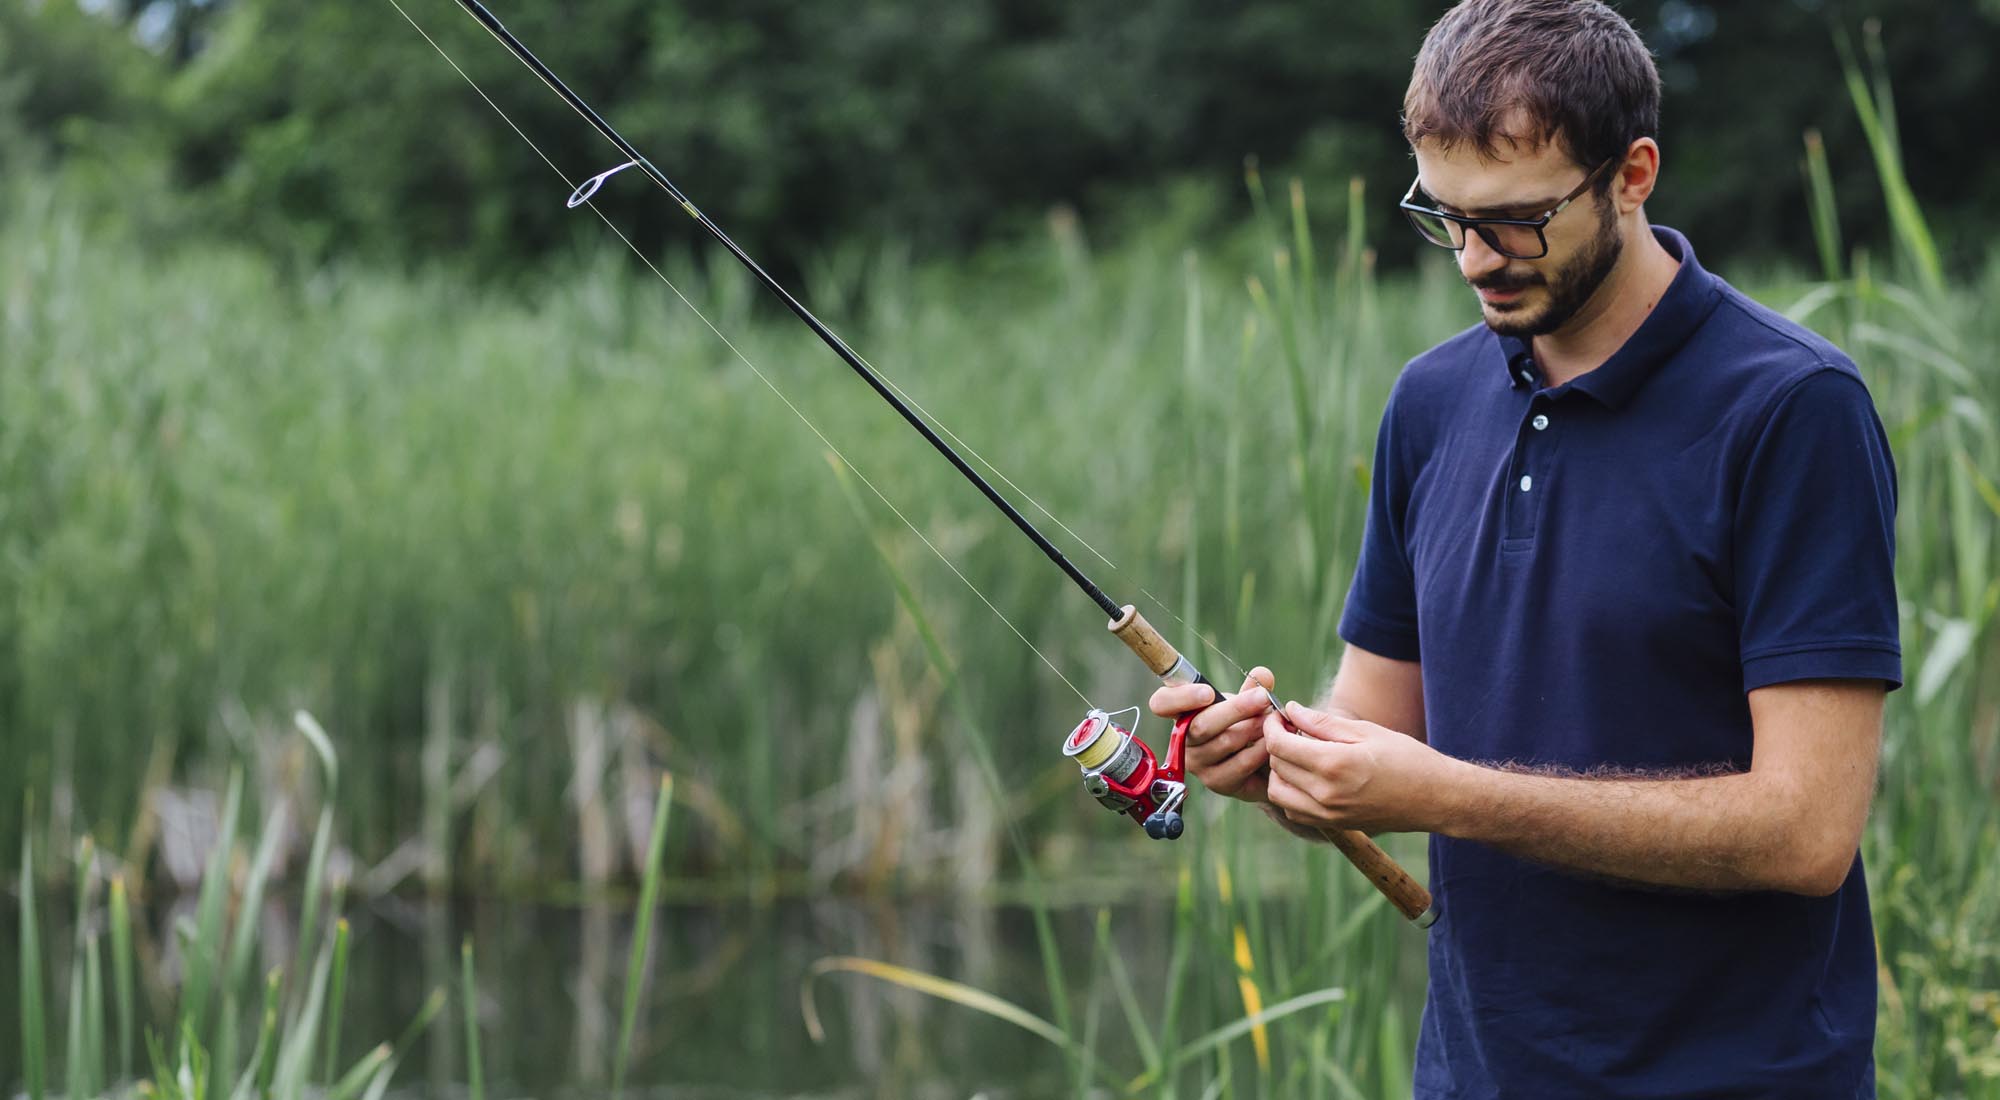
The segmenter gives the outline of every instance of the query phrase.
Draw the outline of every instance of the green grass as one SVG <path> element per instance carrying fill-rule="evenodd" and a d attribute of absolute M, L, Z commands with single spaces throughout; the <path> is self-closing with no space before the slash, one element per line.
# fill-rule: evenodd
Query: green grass
<path fill-rule="evenodd" d="M 156 240 L 72 205 L 47 182 L 15 181 L 0 226 L 0 491 L 1 805 L 44 791 L 2 840 L 60 879 L 76 836 L 132 836 L 150 785 L 142 742 L 171 747 L 171 781 L 229 791 L 227 820 L 270 821 L 280 805 L 318 824 L 302 882 L 306 934 L 276 1015 L 230 1030 L 265 998 L 220 885 L 208 885 L 184 944 L 196 958 L 176 1035 L 154 1043 L 153 1072 L 209 1096 L 265 1071 L 279 1092 L 324 1082 L 357 1096 L 395 1067 L 392 1045 L 335 1074 L 346 943 L 325 854 L 335 828 L 366 865 L 414 839 L 433 886 L 528 889 L 648 871 L 744 891 L 948 888 L 1025 896 L 1039 908 L 1140 894 L 1173 923 L 1166 959 L 1124 958 L 1113 927 L 1089 943 L 1056 943 L 1044 920 L 1046 999 L 1013 1008 L 1073 1045 L 1064 1072 L 1074 1089 L 1112 1077 L 1149 1095 L 1379 1096 L 1406 1090 L 1423 961 L 1415 938 L 1357 875 L 1213 798 L 1200 798 L 1178 846 L 1150 845 L 1084 797 L 1054 746 L 1083 704 L 870 493 L 843 490 L 818 441 L 628 255 L 594 252 L 521 287 L 482 287 L 463 272 L 287 271 L 222 242 Z M 1198 254 L 1162 233 L 1094 251 L 1074 222 L 956 269 L 910 267 L 892 247 L 820 257 L 802 296 L 930 411 L 1119 566 L 1057 535 L 1108 591 L 1132 600 L 1219 680 L 1264 662 L 1300 697 L 1324 679 L 1360 526 L 1375 422 L 1399 364 L 1476 316 L 1448 267 L 1378 279 L 1364 239 L 1305 222 L 1303 192 L 1252 179 L 1253 217 L 1240 237 Z M 1906 688 L 1891 697 L 1880 790 L 1864 842 L 1883 962 L 1879 1049 L 1884 1097 L 2000 1097 L 2000 645 L 2000 367 L 2000 255 L 1981 272 L 1943 272 L 1899 165 L 1886 83 L 1858 60 L 1849 86 L 1869 126 L 1898 237 L 1867 250 L 1832 223 L 1825 159 L 1871 152 L 1805 147 L 1822 274 L 1747 281 L 1745 287 L 1830 335 L 1860 362 L 1896 449 Z M 1090 606 L 794 322 L 770 312 L 735 270 L 670 256 L 663 268 L 1080 690 L 1102 705 L 1140 701 L 1151 687 Z M 114 1045 L 85 942 L 60 1015 L 44 1010 L 32 888 L 22 891 L 24 1085 L 42 1096 L 52 1049 L 72 1078 L 130 1060 L 130 956 L 113 922 Z M 634 794 L 632 760 L 676 774 L 675 845 L 650 857 L 563 791 L 584 771 L 605 804 Z M 283 736 L 300 705 L 343 732 L 340 781 L 318 728 L 319 779 L 275 790 L 227 778 Z M 586 868 L 577 838 L 596 830 L 603 858 Z M 235 854 L 263 889 L 261 845 Z M 1420 868 L 1421 846 L 1395 837 L 1392 852 Z"/>
<path fill-rule="evenodd" d="M 584 261 L 518 293 L 469 290 L 459 277 L 336 270 L 293 280 L 228 247 L 190 245 L 162 255 L 94 226 L 45 188 L 24 188 L 4 229 L 7 370 L 0 380 L 0 481 L 17 485 L 0 586 L 14 673 L 5 693 L 9 792 L 90 784 L 63 830 L 125 836 L 144 799 L 140 738 L 177 745 L 172 773 L 218 785 L 238 740 L 279 729 L 302 703 L 353 738 L 335 807 L 340 831 L 369 860 L 418 835 L 441 800 L 461 827 L 448 863 L 474 884 L 571 878 L 575 810 L 543 776 L 574 771 L 569 730 L 579 700 L 628 704 L 657 724 L 626 733 L 702 790 L 678 871 L 737 866 L 754 850 L 774 875 L 797 874 L 837 819 L 802 825 L 784 809 L 810 802 L 852 740 L 851 706 L 898 670 L 918 715 L 912 757 L 952 750 L 922 652 L 813 439 L 692 319 L 613 257 Z M 1115 593 L 1153 589 L 1303 686 L 1324 672 L 1332 579 L 1348 566 L 1373 415 L 1400 359 L 1460 319 L 1441 279 L 1395 292 L 1403 307 L 1311 354 L 1314 370 L 1341 369 L 1339 389 L 1295 414 L 1268 321 L 1247 341 L 1242 269 L 1214 259 L 1186 266 L 1174 241 L 1093 257 L 1064 240 L 997 258 L 985 281 L 898 269 L 892 255 L 826 261 L 809 292 L 927 406 L 1125 568 L 1118 573 L 1077 552 Z M 675 277 L 1075 682 L 1111 703 L 1145 691 L 1082 601 L 802 332 L 750 311 L 742 280 L 678 263 Z M 884 533 L 959 666 L 981 670 L 953 691 L 994 730 L 1006 785 L 1034 789 L 1060 770 L 1046 743 L 1072 722 L 1081 703 L 894 521 Z M 1298 537 L 1248 537 L 1291 528 L 1303 460 L 1294 415 L 1320 424 L 1313 452 L 1334 471 L 1325 551 Z M 443 782 L 426 782 L 422 749 L 439 723 L 454 724 Z M 1067 789 L 1033 810 L 1037 831 L 1079 819 Z M 803 747 L 751 765 L 774 725 Z M 468 778 L 487 747 L 505 761 L 483 786 Z M 915 880 L 950 872 L 942 861 L 896 868 Z M 247 729 L 214 720 L 240 701 Z M 1268 614 L 1304 601 L 1311 615 Z"/>
<path fill-rule="evenodd" d="M 629 1061 L 657 903 L 673 789 L 671 773 L 662 775 L 657 793 L 642 875 L 642 887 L 637 909 L 635 934 L 629 952 L 617 1043 L 613 1056 L 612 1088 L 613 1094 L 621 1094 Z M 471 1009 L 470 953 L 468 945 L 467 954 L 468 1013 Z M 479 1100 L 479 1077 L 476 1068 L 473 1077 L 475 1100 Z M 473 1038 L 473 1025 L 468 1023 L 468 1039 Z M 477 1044 L 469 1043 L 476 1059 Z"/>
<path fill-rule="evenodd" d="M 484 1062 L 480 1052 L 478 1012 L 479 1003 L 475 972 L 473 944 L 469 936 L 461 940 L 461 983 L 459 1007 L 466 1046 L 466 1064 L 467 1090 L 472 1100 L 484 1100 Z"/>
<path fill-rule="evenodd" d="M 233 774 L 195 920 L 181 929 L 181 979 L 167 1032 L 146 1029 L 150 1071 L 141 1081 L 132 1077 L 134 961 L 130 912 L 123 877 L 111 877 L 106 918 L 99 919 L 98 885 L 105 879 L 96 846 L 88 836 L 79 844 L 74 864 L 74 943 L 69 955 L 65 1009 L 63 1090 L 72 1100 L 130 1093 L 183 1100 L 294 1099 L 318 1090 L 337 1100 L 385 1087 L 398 1062 L 440 1007 L 443 991 L 433 992 L 395 1045 L 372 1050 L 338 1078 L 332 1071 L 340 996 L 327 997 L 329 974 L 338 991 L 346 961 L 346 922 L 326 942 L 302 944 L 318 958 L 306 982 L 275 967 L 259 979 L 250 974 L 248 960 L 259 951 L 258 922 L 275 839 L 282 831 L 282 816 L 274 811 L 257 842 L 257 855 L 239 877 L 237 870 L 246 853 L 235 825 L 242 784 Z M 48 1005 L 39 976 L 45 963 L 37 916 L 32 846 L 24 843 L 20 880 L 20 948 L 23 967 L 19 1008 L 26 1094 L 38 1100 L 45 1095 Z M 250 1048 L 239 1061 L 239 1033 L 247 1005 L 261 1006 L 247 1021 L 254 1030 Z M 327 1071 L 315 1079 L 306 1072 L 321 1041 L 328 1043 Z M 112 941 L 110 975 L 104 973 L 100 943 L 107 920 Z M 115 1048 L 106 1000 L 107 986 L 115 992 Z M 226 919 L 224 896 L 234 896 L 238 916 L 232 926 Z"/>

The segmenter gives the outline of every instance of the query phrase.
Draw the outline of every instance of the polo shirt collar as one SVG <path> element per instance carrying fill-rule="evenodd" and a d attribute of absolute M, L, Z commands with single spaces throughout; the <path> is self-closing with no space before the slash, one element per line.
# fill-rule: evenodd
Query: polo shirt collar
<path fill-rule="evenodd" d="M 1623 405 L 1659 366 L 1667 361 L 1704 322 L 1720 298 L 1718 280 L 1699 265 L 1692 246 L 1682 234 L 1665 226 L 1651 227 L 1658 242 L 1681 263 L 1665 294 L 1643 323 L 1612 356 L 1596 368 L 1577 377 L 1569 386 L 1614 409 Z M 1503 368 L 1510 385 L 1517 389 L 1532 388 L 1532 374 L 1523 377 L 1528 365 L 1530 342 L 1510 336 L 1499 336 Z"/>

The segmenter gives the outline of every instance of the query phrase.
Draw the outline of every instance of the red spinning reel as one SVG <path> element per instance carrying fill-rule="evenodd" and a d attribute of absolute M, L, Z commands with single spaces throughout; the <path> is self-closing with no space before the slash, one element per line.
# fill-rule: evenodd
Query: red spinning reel
<path fill-rule="evenodd" d="M 1093 709 L 1065 740 L 1063 754 L 1080 765 L 1086 790 L 1107 808 L 1126 814 L 1142 824 L 1148 836 L 1157 839 L 1175 839 L 1183 835 L 1184 823 L 1181 808 L 1188 794 L 1184 778 L 1184 745 L 1187 728 L 1195 712 L 1184 714 L 1175 721 L 1163 761 L 1156 759 L 1150 748 L 1129 729 L 1113 720 L 1129 713 L 1135 726 L 1140 708 L 1134 707 L 1114 713 Z"/>

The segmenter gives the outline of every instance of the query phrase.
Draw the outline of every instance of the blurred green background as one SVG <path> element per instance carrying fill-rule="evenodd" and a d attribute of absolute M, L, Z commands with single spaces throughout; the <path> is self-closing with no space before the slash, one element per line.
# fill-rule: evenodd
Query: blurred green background
<path fill-rule="evenodd" d="M 1159 846 L 1089 802 L 1055 747 L 1085 706 L 1139 703 L 1152 686 L 1081 596 L 812 338 L 635 173 L 616 178 L 596 202 L 673 287 L 642 265 L 386 2 L 0 0 L 0 851 L 21 853 L 1 983 L 0 1087 L 114 1088 L 204 1051 L 218 1092 L 330 1085 L 418 1014 L 407 1049 L 435 1094 L 472 1087 L 484 1028 L 499 1088 L 602 1090 L 609 1047 L 633 1051 L 635 1083 L 826 1095 L 1407 1095 L 1422 944 L 1345 865 L 1199 794 L 1186 841 Z M 697 202 L 983 462 L 1106 590 L 1139 606 L 1219 680 L 1268 663 L 1288 695 L 1310 696 L 1330 670 L 1383 398 L 1404 360 L 1478 318 L 1471 294 L 1394 216 L 1411 169 L 1395 120 L 1411 56 L 1443 4 L 737 4 L 515 1 L 498 14 Z M 1706 266 L 1837 340 L 1861 364 L 1896 449 L 1906 688 L 1892 695 L 1881 788 L 1865 844 L 1881 949 L 1883 1095 L 2000 1097 L 2000 646 L 2000 370 L 1995 367 L 2000 155 L 1985 137 L 2000 6 L 1982 3 L 1666 3 L 1622 4 L 1661 61 L 1665 175 L 1648 213 L 1691 234 Z M 448 0 L 404 6 L 572 181 L 612 166 L 617 156 Z M 815 979 L 844 996 L 833 1049 L 811 1047 L 796 999 Z M 845 954 L 965 982 L 951 1012 L 926 1010 L 910 973 L 840 969 Z M 354 1021 L 329 1033 L 347 957 L 323 909 L 355 917 Z M 674 901 L 650 950 L 627 910 L 639 885 Z M 662 772 L 674 776 L 667 843 L 647 858 Z M 483 999 L 450 949 L 462 931 L 483 946 Z M 537 1046 L 548 1016 L 575 1024 L 563 1051 Z M 259 1047 L 266 969 L 281 1026 Z M 717 1026 L 754 1057 L 714 1059 Z M 1421 874 L 1421 837 L 1388 841 Z M 285 1051 L 260 1087 L 255 1050 Z M 636 1039 L 609 1022 L 634 1004 Z"/>
<path fill-rule="evenodd" d="M 1359 173 L 1378 197 L 1395 198 L 1412 174 L 1396 121 L 1411 57 L 1444 3 L 1395 1 L 1111 4 L 1023 0 L 937 5 L 905 0 L 829 5 L 753 0 L 718 6 L 639 0 L 524 1 L 497 14 L 752 251 L 791 267 L 832 243 L 890 238 L 939 258 L 1018 234 L 1055 202 L 1079 207 L 1091 223 L 1130 209 L 1133 197 L 1191 186 L 1206 193 L 1201 231 L 1225 230 L 1240 221 L 1239 163 L 1247 154 L 1332 183 L 1313 200 L 1337 208 L 1342 180 Z M 602 231 L 553 203 L 522 145 L 382 0 L 335 5 L 263 0 L 8 0 L 0 10 L 0 133 L 8 161 L 95 165 L 96 182 L 122 205 L 154 201 L 164 186 L 191 204 L 170 214 L 291 256 L 359 255 L 421 265 L 450 259 L 518 272 Z M 1661 126 L 1667 173 L 1658 213 L 1717 255 L 1811 258 L 1796 151 L 1804 128 L 1827 133 L 1842 215 L 1854 230 L 1879 235 L 1885 227 L 1857 121 L 1846 105 L 1831 27 L 1888 18 L 1887 50 L 1918 198 L 1945 225 L 1953 261 L 1978 262 L 2000 201 L 2000 157 L 1981 114 L 2000 99 L 2000 8 L 1990 0 L 1777 0 L 1756 5 L 1637 0 L 1619 6 L 1656 53 L 1665 84 Z M 412 13 L 573 177 L 611 166 L 604 144 L 470 21 L 449 6 L 419 3 Z M 685 219 L 640 187 L 606 194 L 620 221 L 645 248 L 685 239 Z M 1390 266 L 1403 266 L 1417 243 L 1402 231 L 1377 239 Z M 1369 207 L 1370 230 L 1388 227 L 1393 203 Z"/>

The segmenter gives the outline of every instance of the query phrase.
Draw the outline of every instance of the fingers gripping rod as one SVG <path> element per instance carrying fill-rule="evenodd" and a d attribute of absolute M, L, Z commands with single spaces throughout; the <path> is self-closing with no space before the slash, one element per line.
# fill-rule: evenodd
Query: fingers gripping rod
<path fill-rule="evenodd" d="M 1403 916 L 1420 928 L 1429 928 L 1439 914 L 1432 895 L 1365 833 L 1358 830 L 1320 829 L 1320 834 L 1366 876 Z M 1222 691 L 1206 679 L 1129 604 L 1107 627 L 1167 684 L 1202 683 L 1213 687 L 1219 700 Z M 1274 697 L 1270 702 L 1275 710 L 1279 706 Z"/>

